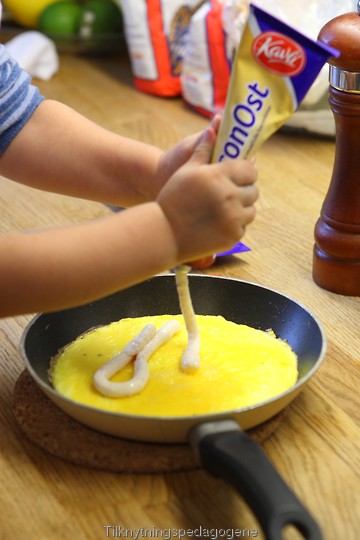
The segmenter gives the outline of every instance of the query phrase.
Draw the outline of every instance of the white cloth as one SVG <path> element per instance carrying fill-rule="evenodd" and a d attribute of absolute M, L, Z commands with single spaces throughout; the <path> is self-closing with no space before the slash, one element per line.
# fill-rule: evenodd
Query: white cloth
<path fill-rule="evenodd" d="M 20 34 L 6 43 L 5 46 L 10 55 L 18 62 L 19 66 L 23 69 L 32 77 L 47 81 L 59 70 L 59 60 L 56 47 L 53 41 L 40 32 L 34 31 L 28 31 Z"/>

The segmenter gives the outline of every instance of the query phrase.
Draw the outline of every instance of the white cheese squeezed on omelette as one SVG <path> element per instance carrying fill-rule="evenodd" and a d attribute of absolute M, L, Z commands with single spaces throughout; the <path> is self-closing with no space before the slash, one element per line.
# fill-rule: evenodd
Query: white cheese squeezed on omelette
<path fill-rule="evenodd" d="M 222 316 L 208 316 L 196 315 L 201 341 L 200 355 L 201 361 L 200 368 L 192 372 L 184 372 L 181 368 L 181 358 L 187 344 L 187 334 L 182 315 L 163 315 L 123 319 L 101 328 L 97 328 L 80 337 L 66 347 L 53 361 L 51 371 L 51 380 L 55 390 L 67 398 L 86 405 L 114 412 L 146 416 L 178 417 L 223 412 L 254 405 L 274 397 L 287 390 L 295 384 L 298 376 L 296 355 L 285 341 L 276 338 L 273 332 L 266 332 L 225 320 Z M 93 385 L 93 374 L 114 356 L 148 324 L 154 324 L 157 329 L 174 318 L 182 325 L 180 331 L 154 353 L 149 360 L 149 381 L 141 392 L 129 397 L 114 398 L 101 395 Z M 133 377 L 133 365 L 131 363 L 112 377 L 113 381 L 126 381 Z"/>

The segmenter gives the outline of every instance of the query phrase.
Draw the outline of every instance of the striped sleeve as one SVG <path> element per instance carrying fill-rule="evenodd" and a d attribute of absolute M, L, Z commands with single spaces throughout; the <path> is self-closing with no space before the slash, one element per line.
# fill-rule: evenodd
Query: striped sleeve
<path fill-rule="evenodd" d="M 0 44 L 0 154 L 1 156 L 8 146 L 27 121 L 44 98 L 36 87 L 31 84 L 31 78 L 25 71 L 21 69 L 17 63 L 9 54 L 4 46 Z"/>

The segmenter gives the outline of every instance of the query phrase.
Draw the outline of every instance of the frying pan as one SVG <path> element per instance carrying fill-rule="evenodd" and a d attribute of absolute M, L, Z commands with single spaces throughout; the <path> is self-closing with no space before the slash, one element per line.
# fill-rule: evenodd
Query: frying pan
<path fill-rule="evenodd" d="M 268 540 L 280 540 L 285 527 L 291 525 L 307 539 L 320 540 L 322 536 L 317 523 L 273 467 L 263 451 L 244 431 L 261 424 L 281 411 L 294 399 L 321 364 L 326 348 L 326 338 L 320 323 L 304 306 L 279 292 L 248 282 L 229 278 L 190 274 L 189 283 L 194 309 L 197 314 L 220 315 L 229 320 L 263 330 L 272 329 L 278 337 L 287 341 L 298 356 L 299 376 L 295 385 L 276 397 L 257 405 L 216 414 L 175 418 L 138 416 L 107 412 L 77 403 L 58 394 L 49 383 L 48 370 L 51 358 L 64 346 L 92 327 L 108 324 L 121 318 L 180 313 L 174 275 L 170 273 L 157 276 L 125 290 L 83 306 L 36 316 L 24 331 L 21 342 L 21 352 L 30 375 L 50 399 L 67 414 L 94 429 L 116 436 L 133 440 L 170 443 L 190 442 L 199 456 L 200 463 L 211 474 L 222 478 L 232 484 L 246 500 L 256 516 Z"/>

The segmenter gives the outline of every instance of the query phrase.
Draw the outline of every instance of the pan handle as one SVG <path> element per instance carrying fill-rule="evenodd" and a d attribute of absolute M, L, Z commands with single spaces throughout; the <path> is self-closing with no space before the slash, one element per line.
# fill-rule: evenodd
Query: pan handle
<path fill-rule="evenodd" d="M 239 426 L 233 419 L 203 423 L 195 426 L 190 430 L 189 437 L 190 442 L 197 452 L 202 466 L 213 476 L 222 478 L 234 486 L 247 502 L 257 518 L 262 528 L 267 540 L 279 540 L 283 538 L 284 527 L 292 525 L 307 540 L 322 540 L 322 534 L 319 527 L 310 514 L 286 484 L 271 463 L 259 445 L 252 440 Z"/>

